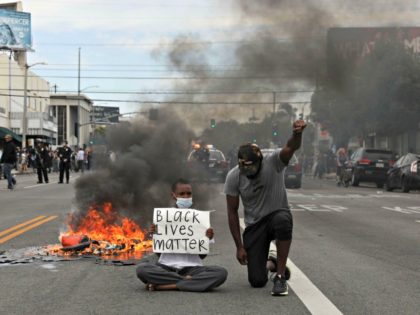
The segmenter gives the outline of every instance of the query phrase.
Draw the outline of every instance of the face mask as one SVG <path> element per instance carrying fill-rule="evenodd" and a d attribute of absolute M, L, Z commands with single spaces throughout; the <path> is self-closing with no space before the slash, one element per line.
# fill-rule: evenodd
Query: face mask
<path fill-rule="evenodd" d="M 261 163 L 260 161 L 250 165 L 245 165 L 241 163 L 239 165 L 240 172 L 246 176 L 251 178 L 257 175 L 260 169 Z"/>
<path fill-rule="evenodd" d="M 178 207 L 179 208 L 190 208 L 192 206 L 193 202 L 192 203 L 192 198 L 177 198 L 176 204 Z"/>

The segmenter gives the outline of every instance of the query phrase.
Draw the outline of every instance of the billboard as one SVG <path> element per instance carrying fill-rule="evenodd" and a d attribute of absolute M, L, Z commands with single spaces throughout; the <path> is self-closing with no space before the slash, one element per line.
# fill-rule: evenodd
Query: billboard
<path fill-rule="evenodd" d="M 20 12 L 6 9 L 0 9 L 0 48 L 4 48 L 14 50 L 31 50 L 32 45 L 31 28 L 31 13 Z"/>
<path fill-rule="evenodd" d="M 101 122 L 118 123 L 119 121 L 119 116 L 120 112 L 119 111 L 119 107 L 98 106 L 93 106 L 93 109 L 91 113 L 91 121 Z"/>
<path fill-rule="evenodd" d="M 392 41 L 401 43 L 404 47 L 414 55 L 420 56 L 420 27 L 391 27 L 365 28 L 362 27 L 358 28 L 330 28 L 327 35 L 327 49 L 328 71 L 330 78 L 336 80 L 345 77 L 347 72 L 352 70 L 366 57 L 371 53 L 378 42 L 383 42 Z"/>

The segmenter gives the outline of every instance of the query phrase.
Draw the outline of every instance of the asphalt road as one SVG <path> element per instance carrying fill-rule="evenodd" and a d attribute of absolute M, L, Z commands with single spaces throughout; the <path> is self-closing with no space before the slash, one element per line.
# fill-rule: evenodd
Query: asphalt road
<path fill-rule="evenodd" d="M 99 265 L 90 260 L 20 265 L 0 265 L 0 314 L 245 314 L 419 314 L 420 305 L 420 194 L 416 192 L 405 194 L 401 192 L 384 192 L 370 186 L 351 188 L 336 187 L 333 181 L 305 179 L 302 189 L 288 191 L 294 217 L 295 230 L 291 253 L 292 278 L 288 297 L 270 297 L 271 283 L 260 289 L 253 289 L 248 286 L 245 267 L 239 265 L 235 258 L 235 248 L 228 229 L 224 197 L 221 193 L 214 197 L 212 220 L 216 244 L 204 263 L 221 265 L 228 269 L 229 275 L 225 284 L 211 293 L 159 292 L 147 292 L 135 275 L 135 266 Z M 0 241 L 11 233 L 1 234 L 5 230 L 41 215 L 45 216 L 49 221 L 1 243 L 0 251 L 57 243 L 58 233 L 72 205 L 74 176 L 69 185 L 58 185 L 56 175 L 52 177 L 49 185 L 37 185 L 34 175 L 18 176 L 19 183 L 15 191 L 7 191 L 5 180 L 0 180 Z"/>

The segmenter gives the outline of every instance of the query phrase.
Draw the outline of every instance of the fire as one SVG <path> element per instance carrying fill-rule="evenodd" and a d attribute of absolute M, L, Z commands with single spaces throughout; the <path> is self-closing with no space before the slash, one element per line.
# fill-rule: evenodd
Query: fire
<path fill-rule="evenodd" d="M 59 254 L 68 255 L 72 255 L 76 254 L 85 255 L 110 256 L 124 259 L 133 258 L 141 258 L 145 251 L 150 251 L 152 246 L 152 241 L 146 239 L 146 233 L 132 220 L 126 217 L 121 216 L 117 211 L 114 211 L 111 203 L 105 203 L 100 212 L 92 206 L 87 213 L 77 225 L 77 229 L 72 228 L 75 219 L 74 215 L 69 215 L 68 220 L 68 231 L 60 235 L 60 240 L 63 246 L 62 248 L 52 250 Z M 69 246 L 70 242 L 75 242 L 73 246 Z"/>

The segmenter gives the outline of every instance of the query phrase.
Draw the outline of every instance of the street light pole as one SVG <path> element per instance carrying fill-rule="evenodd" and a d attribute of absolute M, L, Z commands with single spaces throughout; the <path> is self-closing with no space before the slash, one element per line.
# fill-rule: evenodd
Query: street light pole
<path fill-rule="evenodd" d="M 39 65 L 46 65 L 46 63 L 42 62 L 38 62 L 40 63 L 35 63 L 31 65 L 25 64 L 24 77 L 24 101 L 23 105 L 22 124 L 22 147 L 26 147 L 27 129 L 27 100 L 28 96 L 27 95 L 28 75 L 28 69 L 34 66 Z"/>
<path fill-rule="evenodd" d="M 82 126 L 85 126 L 84 122 L 83 124 L 82 122 L 81 107 L 80 103 L 81 95 L 82 92 L 90 88 L 97 88 L 100 86 L 94 85 L 90 86 L 89 86 L 82 89 L 81 90 L 79 89 L 77 98 L 78 100 L 77 107 L 78 105 L 78 125 L 77 123 L 78 129 L 78 144 L 79 148 L 82 147 L 82 143 L 83 144 L 81 140 L 82 137 L 81 136 Z"/>

